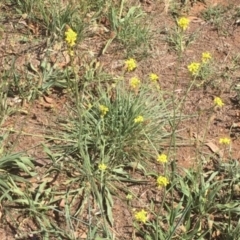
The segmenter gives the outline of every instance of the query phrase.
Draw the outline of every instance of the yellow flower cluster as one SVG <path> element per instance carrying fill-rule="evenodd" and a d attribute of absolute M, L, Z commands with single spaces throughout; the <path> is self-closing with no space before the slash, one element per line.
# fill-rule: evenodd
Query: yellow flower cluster
<path fill-rule="evenodd" d="M 134 70 L 137 66 L 136 60 L 132 58 L 129 59 L 125 61 L 125 66 L 128 72 L 130 72 Z"/>
<path fill-rule="evenodd" d="M 134 119 L 134 123 L 142 123 L 144 120 L 143 116 L 140 115 L 138 116 Z"/>
<path fill-rule="evenodd" d="M 148 219 L 147 212 L 146 211 L 142 209 L 142 210 L 135 213 L 135 215 L 134 215 L 136 220 L 143 223 L 147 223 L 146 222 Z"/>
<path fill-rule="evenodd" d="M 161 155 L 158 155 L 157 160 L 158 162 L 163 163 L 167 163 L 168 159 L 167 160 L 167 155 L 163 154 L 159 154 Z"/>
<path fill-rule="evenodd" d="M 150 72 L 149 77 L 152 82 L 156 82 L 159 78 L 159 76 L 158 75 L 154 73 L 151 73 Z"/>
<path fill-rule="evenodd" d="M 101 171 L 105 171 L 107 169 L 107 165 L 103 164 L 105 163 L 101 163 L 98 165 L 98 169 Z"/>
<path fill-rule="evenodd" d="M 202 55 L 202 62 L 205 63 L 209 62 L 212 58 L 211 54 L 209 53 L 211 52 L 203 52 Z"/>
<path fill-rule="evenodd" d="M 206 64 L 209 63 L 209 62 L 212 58 L 212 56 L 210 52 L 203 52 L 202 55 L 201 63 L 195 62 L 193 62 L 187 66 L 188 69 L 192 76 L 198 76 L 199 72 L 204 69 L 205 66 L 206 68 Z"/>
<path fill-rule="evenodd" d="M 65 33 L 65 40 L 70 47 L 72 47 L 76 44 L 77 34 L 76 32 L 75 32 L 70 28 L 69 27 Z"/>
<path fill-rule="evenodd" d="M 190 21 L 189 19 L 185 17 L 181 17 L 178 21 L 177 19 L 178 28 L 179 27 L 184 31 L 188 28 Z"/>
<path fill-rule="evenodd" d="M 198 73 L 200 69 L 201 65 L 202 64 L 195 62 L 193 62 L 187 66 L 189 71 L 192 75 L 192 76 L 196 76 Z"/>
<path fill-rule="evenodd" d="M 169 183 L 168 179 L 167 178 L 163 176 L 159 176 L 157 179 L 157 183 L 159 188 L 163 186 L 166 187 Z"/>
<path fill-rule="evenodd" d="M 101 105 L 100 104 L 99 109 L 101 113 L 101 116 L 104 117 L 107 113 L 109 111 L 108 107 L 105 106 L 105 105 Z"/>
<path fill-rule="evenodd" d="M 224 138 L 220 138 L 219 141 L 220 145 L 221 144 L 229 145 L 231 141 L 229 138 L 225 137 Z"/>
<path fill-rule="evenodd" d="M 214 99 L 214 103 L 215 105 L 220 107 L 224 106 L 224 104 L 221 98 L 219 97 L 215 97 Z"/>
<path fill-rule="evenodd" d="M 133 89 L 138 88 L 141 82 L 137 77 L 132 77 L 130 80 L 130 85 Z"/>
<path fill-rule="evenodd" d="M 131 58 L 130 58 L 125 61 L 125 70 L 126 68 L 127 72 L 130 72 L 136 69 L 137 67 L 137 63 L 135 59 Z M 132 89 L 135 89 L 139 87 L 141 83 L 140 79 L 139 78 L 135 76 L 130 79 L 129 84 Z M 150 73 L 149 75 L 149 79 L 153 82 L 157 82 L 159 80 L 159 76 L 158 75 L 154 73 Z"/>

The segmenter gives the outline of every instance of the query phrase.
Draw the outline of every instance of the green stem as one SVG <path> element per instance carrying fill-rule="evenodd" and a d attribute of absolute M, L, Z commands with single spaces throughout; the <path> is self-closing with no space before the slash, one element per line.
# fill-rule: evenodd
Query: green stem
<path fill-rule="evenodd" d="M 121 1 L 121 2 L 119 14 L 119 21 L 121 19 L 123 10 L 124 0 Z"/>

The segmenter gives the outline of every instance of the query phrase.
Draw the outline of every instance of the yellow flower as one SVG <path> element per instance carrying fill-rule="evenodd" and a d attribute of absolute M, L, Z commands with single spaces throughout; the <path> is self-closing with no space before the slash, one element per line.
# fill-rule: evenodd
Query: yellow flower
<path fill-rule="evenodd" d="M 137 221 L 141 222 L 146 223 L 147 219 L 148 221 L 147 212 L 146 211 L 142 209 L 141 211 L 136 212 L 134 216 Z"/>
<path fill-rule="evenodd" d="M 144 120 L 143 116 L 140 115 L 138 116 L 134 119 L 134 123 L 142 123 Z"/>
<path fill-rule="evenodd" d="M 214 100 L 214 104 L 217 106 L 222 107 L 224 104 L 221 98 L 219 97 L 215 97 Z"/>
<path fill-rule="evenodd" d="M 188 28 L 190 21 L 188 18 L 182 17 L 178 20 L 177 19 L 177 23 L 180 28 L 184 31 Z"/>
<path fill-rule="evenodd" d="M 200 63 L 194 62 L 193 62 L 187 66 L 189 71 L 192 75 L 192 76 L 196 76 L 198 74 L 200 67 Z"/>
<path fill-rule="evenodd" d="M 159 155 L 158 154 L 157 160 L 158 162 L 163 163 L 167 163 L 168 159 L 167 160 L 167 155 L 163 154 Z"/>
<path fill-rule="evenodd" d="M 210 53 L 211 52 L 203 52 L 202 55 L 202 62 L 205 63 L 212 59 L 212 57 Z"/>
<path fill-rule="evenodd" d="M 134 197 L 130 194 L 127 194 L 126 197 L 127 200 L 132 200 L 133 198 Z"/>
<path fill-rule="evenodd" d="M 130 86 L 135 89 L 136 88 L 140 85 L 141 81 L 136 77 L 134 77 L 130 79 Z"/>
<path fill-rule="evenodd" d="M 229 145 L 231 140 L 229 138 L 225 137 L 226 138 L 221 138 L 219 139 L 219 143 L 222 144 Z"/>
<path fill-rule="evenodd" d="M 75 44 L 77 37 L 77 33 L 75 32 L 70 28 L 69 27 L 65 33 L 65 40 L 70 47 L 73 47 Z"/>
<path fill-rule="evenodd" d="M 126 68 L 128 72 L 133 71 L 137 66 L 136 60 L 132 58 L 131 58 L 127 60 L 126 59 L 125 64 Z"/>
<path fill-rule="evenodd" d="M 103 164 L 105 163 L 101 163 L 98 165 L 98 169 L 102 171 L 105 171 L 107 169 L 107 165 Z"/>
<path fill-rule="evenodd" d="M 90 102 L 87 106 L 88 109 L 91 109 L 93 106 Z"/>
<path fill-rule="evenodd" d="M 100 104 L 99 109 L 101 113 L 101 116 L 104 117 L 107 113 L 109 111 L 108 107 L 104 106 L 105 105 L 101 105 Z"/>
<path fill-rule="evenodd" d="M 169 182 L 167 178 L 163 176 L 159 176 L 157 179 L 157 181 L 158 187 L 162 187 L 162 186 L 166 187 L 169 183 Z"/>
<path fill-rule="evenodd" d="M 152 82 L 156 82 L 159 78 L 157 74 L 152 73 L 148 75 L 150 76 L 149 77 Z"/>

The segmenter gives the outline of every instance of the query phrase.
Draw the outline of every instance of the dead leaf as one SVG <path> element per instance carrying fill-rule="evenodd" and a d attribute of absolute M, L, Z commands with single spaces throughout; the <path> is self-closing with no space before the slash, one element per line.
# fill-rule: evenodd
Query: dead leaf
<path fill-rule="evenodd" d="M 54 100 L 52 98 L 45 96 L 43 96 L 43 100 L 44 99 L 46 103 L 52 104 Z"/>
<path fill-rule="evenodd" d="M 214 153 L 220 156 L 221 157 L 223 157 L 223 151 L 219 149 L 219 147 L 212 142 L 210 141 L 206 142 L 205 141 L 205 145 L 208 147 L 209 147 L 210 150 Z"/>
<path fill-rule="evenodd" d="M 82 234 L 75 232 L 75 236 L 78 237 L 80 238 L 78 239 L 87 239 L 87 237 L 88 237 L 86 233 L 84 231 Z"/>
<path fill-rule="evenodd" d="M 42 97 L 38 100 L 40 100 L 39 103 L 40 105 L 46 108 L 53 108 L 53 104 L 46 101 L 45 98 L 46 97 Z"/>
<path fill-rule="evenodd" d="M 205 21 L 198 17 L 194 16 L 189 16 L 188 18 L 190 21 L 191 22 L 203 24 L 205 23 Z"/>
<path fill-rule="evenodd" d="M 186 227 L 183 225 L 182 225 L 179 227 L 182 232 L 185 233 L 187 232 Z"/>
<path fill-rule="evenodd" d="M 38 36 L 39 34 L 39 26 L 37 24 L 29 23 L 27 26 L 33 34 Z"/>
<path fill-rule="evenodd" d="M 59 202 L 59 206 L 60 208 L 64 208 L 66 204 L 65 199 L 61 199 L 60 204 Z"/>

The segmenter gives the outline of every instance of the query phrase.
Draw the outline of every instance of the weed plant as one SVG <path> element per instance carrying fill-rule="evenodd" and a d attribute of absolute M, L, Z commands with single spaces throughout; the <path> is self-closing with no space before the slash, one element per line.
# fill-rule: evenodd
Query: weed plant
<path fill-rule="evenodd" d="M 133 56 L 140 52 L 145 53 L 148 45 L 148 41 L 150 40 L 150 34 L 148 28 L 142 26 L 141 23 L 144 17 L 144 13 L 140 8 L 135 6 L 131 6 L 127 12 L 123 12 L 123 5 L 124 1 L 122 1 L 121 9 L 112 8 L 109 12 L 109 19 L 111 24 L 111 28 L 114 33 L 114 37 L 122 44 L 124 49 L 126 49 L 126 56 Z M 109 40 L 112 41 L 112 39 Z"/>
<path fill-rule="evenodd" d="M 182 17 L 178 19 L 177 18 L 175 28 L 170 32 L 166 39 L 170 46 L 172 46 L 174 50 L 178 52 L 178 54 L 182 54 L 189 44 L 190 44 L 194 41 L 196 37 L 196 33 L 190 34 L 189 34 L 186 32 L 189 27 L 190 21 L 188 18 Z"/>
<path fill-rule="evenodd" d="M 77 176 L 72 180 L 72 184 L 78 182 L 81 190 L 89 194 L 82 196 L 85 203 L 90 195 L 93 196 L 98 205 L 102 215 L 105 216 L 110 225 L 113 226 L 112 208 L 113 204 L 112 195 L 116 192 L 117 188 L 113 184 L 114 181 L 119 182 L 124 181 L 135 182 L 126 169 L 137 169 L 146 173 L 151 159 L 155 159 L 162 150 L 162 145 L 165 145 L 171 134 L 167 128 L 173 117 L 173 112 L 170 111 L 171 106 L 171 102 L 165 99 L 162 91 L 155 93 L 146 87 L 143 87 L 137 92 L 124 88 L 122 82 L 113 88 L 103 90 L 100 86 L 95 98 L 92 94 L 88 96 L 87 92 L 83 94 L 89 100 L 78 105 L 81 111 L 74 114 L 76 117 L 69 121 L 66 126 L 66 131 L 60 136 L 58 132 L 58 139 L 62 138 L 64 142 L 68 143 L 61 146 L 60 149 L 55 147 L 53 150 L 58 152 L 62 150 L 62 155 L 70 157 L 68 161 L 68 168 L 73 165 Z M 107 227 L 106 222 L 104 227 L 106 236 L 112 236 Z M 84 204 L 82 204 L 80 212 L 84 212 Z M 85 184 L 89 181 L 89 185 Z"/>
<path fill-rule="evenodd" d="M 19 95 L 21 99 L 32 100 L 54 88 L 65 89 L 72 105 L 68 104 L 68 116 L 60 115 L 57 129 L 52 128 L 44 136 L 43 152 L 47 155 L 49 163 L 41 168 L 37 175 L 33 159 L 21 153 L 9 153 L 5 145 L 9 133 L 1 127 L 0 150 L 0 200 L 6 219 L 10 219 L 17 230 L 16 237 L 20 239 L 36 238 L 49 239 L 80 239 L 77 230 L 85 231 L 84 239 L 121 239 L 116 231 L 116 217 L 113 213 L 116 202 L 120 200 L 122 205 L 127 207 L 132 215 L 132 239 L 141 238 L 146 240 L 239 239 L 240 235 L 239 209 L 240 185 L 240 170 L 239 163 L 231 157 L 231 141 L 227 136 L 219 140 L 221 151 L 226 154 L 229 161 L 225 162 L 221 155 L 215 154 L 215 164 L 209 168 L 201 164 L 193 169 L 182 169 L 177 164 L 178 128 L 185 117 L 183 107 L 193 86 L 202 86 L 210 81 L 214 69 L 211 52 L 203 52 L 200 62 L 190 62 L 185 68 L 189 71 L 191 79 L 181 98 L 176 95 L 176 88 L 180 70 L 176 68 L 175 83 L 173 93 L 161 89 L 161 78 L 155 73 L 150 73 L 142 79 L 137 75 L 138 64 L 134 58 L 146 50 L 150 40 L 150 31 L 143 23 L 146 15 L 140 6 L 136 6 L 123 0 L 118 2 L 98 0 L 94 1 L 39 1 L 25 1 L 11 1 L 15 10 L 28 27 L 34 27 L 34 31 L 29 31 L 28 36 L 44 39 L 46 49 L 40 61 L 40 66 L 36 69 L 31 62 L 24 66 L 25 71 L 20 72 L 13 56 L 10 66 L 1 72 L 0 93 L 0 120 L 2 125 L 12 109 L 7 105 L 8 95 Z M 125 61 L 118 76 L 104 72 L 97 58 L 89 62 L 81 62 L 82 66 L 77 66 L 75 59 L 78 55 L 81 40 L 90 35 L 91 24 L 98 23 L 102 17 L 106 17 L 111 33 L 104 41 L 100 55 L 106 54 L 110 44 L 114 43 L 123 50 L 124 56 L 131 57 Z M 196 36 L 187 34 L 190 21 L 187 17 L 177 17 L 176 26 L 168 36 L 168 41 L 176 51 L 179 67 L 183 62 L 182 54 Z M 70 60 L 68 65 L 61 69 L 52 64 L 49 56 L 55 42 L 62 42 Z M 202 17 L 220 27 L 222 11 L 208 8 Z M 24 222 L 30 221 L 35 226 L 28 232 L 16 218 L 12 209 L 13 205 L 24 217 Z M 224 103 L 220 97 L 214 96 L 211 111 L 224 107 Z M 141 191 L 144 184 L 152 194 L 150 199 L 145 198 Z M 189 1 L 183 1 L 184 6 Z M 195 160 L 200 162 L 197 155 Z"/>
<path fill-rule="evenodd" d="M 58 3 L 60 2 L 55 0 L 50 2 L 46 1 L 41 1 L 43 0 L 37 1 L 28 0 L 26 1 L 14 1 L 13 5 L 18 13 L 25 18 L 36 28 L 40 28 L 39 30 L 45 35 L 50 35 L 55 34 L 55 37 L 64 30 L 65 26 L 69 24 L 73 25 L 77 31 L 79 36 L 82 36 L 83 25 L 81 17 L 83 15 L 79 15 L 79 9 L 73 4 L 68 4 Z"/>

